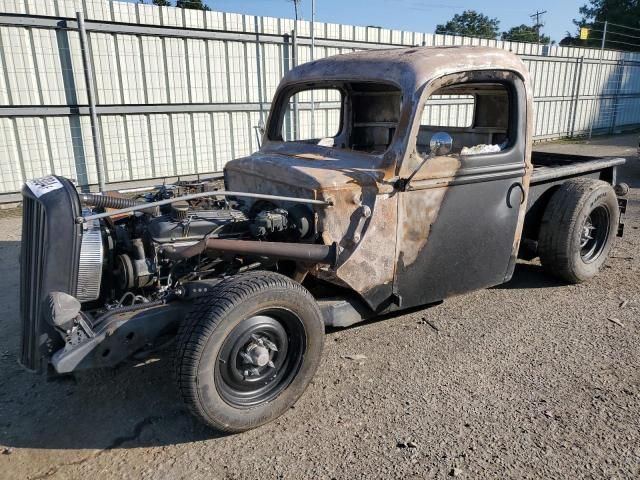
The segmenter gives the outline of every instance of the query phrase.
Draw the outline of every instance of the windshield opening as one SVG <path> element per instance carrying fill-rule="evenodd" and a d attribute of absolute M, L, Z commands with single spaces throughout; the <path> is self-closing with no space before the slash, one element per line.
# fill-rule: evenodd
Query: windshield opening
<path fill-rule="evenodd" d="M 269 139 L 274 141 L 307 143 L 325 147 L 347 149 L 374 154 L 382 154 L 388 149 L 394 138 L 400 116 L 402 97 L 399 89 L 387 84 L 363 82 L 345 82 L 328 86 L 316 85 L 295 89 L 283 95 L 278 109 L 280 113 L 273 128 L 270 129 Z"/>

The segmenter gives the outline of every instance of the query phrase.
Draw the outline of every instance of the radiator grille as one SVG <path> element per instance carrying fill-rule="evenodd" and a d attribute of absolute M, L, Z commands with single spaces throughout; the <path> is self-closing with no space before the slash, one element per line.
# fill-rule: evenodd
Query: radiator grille
<path fill-rule="evenodd" d="M 42 204 L 38 201 L 27 196 L 23 196 L 23 213 L 20 267 L 21 277 L 20 302 L 22 326 L 21 353 L 20 361 L 24 367 L 34 370 L 39 369 L 38 336 L 40 317 L 40 302 L 42 295 L 42 287 L 46 250 L 46 215 Z"/>
<path fill-rule="evenodd" d="M 95 300 L 99 298 L 101 281 L 103 256 L 103 247 L 100 223 L 97 219 L 86 224 L 81 244 L 78 274 L 78 285 L 76 297 L 82 302 Z"/>

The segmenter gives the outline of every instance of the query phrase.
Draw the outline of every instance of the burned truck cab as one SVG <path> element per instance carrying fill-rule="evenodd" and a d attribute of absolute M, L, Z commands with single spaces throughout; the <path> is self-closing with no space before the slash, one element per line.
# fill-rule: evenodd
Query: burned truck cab
<path fill-rule="evenodd" d="M 286 191 L 293 195 L 331 200 L 332 206 L 316 210 L 316 230 L 326 245 L 336 241 L 340 249 L 336 267 L 315 265 L 311 273 L 321 279 L 355 291 L 371 310 L 379 312 L 429 303 L 451 295 L 500 283 L 509 278 L 513 269 L 524 212 L 526 185 L 529 171 L 531 99 L 526 68 L 516 56 L 503 51 L 475 48 L 455 48 L 455 56 L 448 55 L 448 48 L 423 48 L 355 53 L 307 63 L 287 73 L 275 96 L 260 152 L 228 163 L 224 173 L 229 188 L 265 192 Z M 448 151 L 433 152 L 430 145 L 435 134 L 445 134 L 452 140 Z M 472 150 L 479 145 L 489 145 L 493 152 L 479 156 Z M 450 122 L 449 116 L 458 118 L 464 109 L 464 124 Z"/>

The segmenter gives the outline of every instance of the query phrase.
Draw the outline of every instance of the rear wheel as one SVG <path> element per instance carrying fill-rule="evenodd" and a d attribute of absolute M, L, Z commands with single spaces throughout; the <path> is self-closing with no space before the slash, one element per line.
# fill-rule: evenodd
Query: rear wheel
<path fill-rule="evenodd" d="M 616 196 L 612 186 L 603 181 L 590 179 L 575 179 L 568 181 L 559 188 L 551 198 L 543 216 L 540 232 L 538 249 L 542 265 L 550 273 L 572 283 L 584 282 L 594 277 L 603 265 L 612 247 L 619 220 L 619 210 Z"/>
<path fill-rule="evenodd" d="M 180 391 L 191 412 L 211 427 L 224 432 L 239 432 L 253 428 L 275 419 L 293 405 L 307 387 L 319 364 L 324 338 L 324 323 L 316 302 L 309 292 L 293 280 L 273 272 L 253 272 L 232 277 L 215 286 L 209 296 L 197 299 L 192 310 L 179 330 L 175 361 L 175 370 Z"/>

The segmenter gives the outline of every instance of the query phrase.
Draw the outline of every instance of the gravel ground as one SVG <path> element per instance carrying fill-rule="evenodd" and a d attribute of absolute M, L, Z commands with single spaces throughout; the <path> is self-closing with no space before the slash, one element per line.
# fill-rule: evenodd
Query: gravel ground
<path fill-rule="evenodd" d="M 18 283 L 19 219 L 7 214 L 0 218 L 0 319 L 0 476 L 6 478 L 151 478 L 156 479 L 253 478 L 470 478 L 640 478 L 640 257 L 640 162 L 635 153 L 636 135 L 626 135 L 580 144 L 544 144 L 539 149 L 598 155 L 624 155 L 630 159 L 621 176 L 632 185 L 624 239 L 619 240 L 603 272 L 592 283 L 568 287 L 544 276 L 536 263 L 519 264 L 513 280 L 506 285 L 454 298 L 436 307 L 329 333 L 319 374 L 297 405 L 274 423 L 241 435 L 216 436 L 193 420 L 183 408 L 174 387 L 169 360 L 163 357 L 109 371 L 87 373 L 75 379 L 50 381 L 25 372 L 15 363 L 18 349 Z M 363 354 L 367 359 L 352 361 L 344 355 Z"/>

